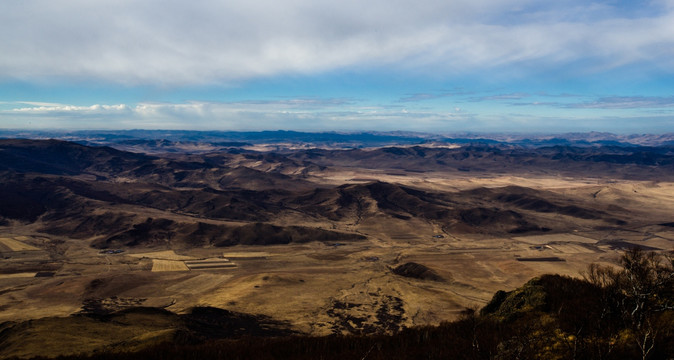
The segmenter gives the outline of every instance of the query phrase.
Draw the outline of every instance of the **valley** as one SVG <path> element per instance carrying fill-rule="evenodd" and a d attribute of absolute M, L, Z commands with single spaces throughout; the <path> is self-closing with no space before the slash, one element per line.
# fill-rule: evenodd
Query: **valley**
<path fill-rule="evenodd" d="M 634 247 L 661 252 L 674 250 L 674 155 L 671 148 L 563 147 L 531 148 L 489 145 L 379 147 L 363 149 L 306 149 L 262 151 L 215 147 L 204 153 L 147 151 L 132 152 L 55 140 L 0 140 L 0 321 L 10 344 L 0 356 L 47 355 L 66 352 L 85 335 L 85 328 L 75 328 L 57 349 L 47 346 L 42 354 L 34 344 L 50 327 L 34 321 L 29 330 L 17 330 L 28 320 L 110 316 L 142 307 L 185 317 L 200 308 L 214 308 L 273 320 L 277 331 L 310 335 L 395 333 L 406 328 L 455 320 L 466 308 L 479 308 L 488 303 L 496 291 L 515 289 L 534 277 L 551 273 L 580 278 L 590 263 L 614 266 L 624 250 Z M 130 340 L 142 347 L 140 325 L 129 324 L 129 335 L 101 336 L 79 351 L 127 346 Z M 160 326 L 151 341 L 172 338 L 176 334 Z M 24 344 L 12 343 L 13 332 L 32 331 Z"/>

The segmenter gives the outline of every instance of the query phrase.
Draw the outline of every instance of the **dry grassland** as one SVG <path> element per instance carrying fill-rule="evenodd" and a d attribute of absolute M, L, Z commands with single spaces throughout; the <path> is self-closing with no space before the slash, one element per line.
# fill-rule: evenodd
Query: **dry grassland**
<path fill-rule="evenodd" d="M 165 284 L 165 288 L 168 293 L 179 295 L 189 295 L 197 297 L 197 298 L 212 291 L 216 288 L 224 287 L 224 284 L 228 282 L 233 276 L 231 275 L 208 273 L 209 272 L 199 272 L 197 276 L 192 276 L 191 272 L 189 277 L 178 279 L 167 284 Z M 177 304 L 180 305 L 188 305 L 186 304 Z"/>
<path fill-rule="evenodd" d="M 674 251 L 674 239 L 670 239 L 661 237 L 655 237 L 640 241 L 634 241 L 633 243 L 638 245 L 642 245 L 650 247 L 657 249 L 668 251 Z"/>
<path fill-rule="evenodd" d="M 559 253 L 564 254 L 576 254 L 583 253 L 588 254 L 598 252 L 596 251 L 581 245 L 573 244 L 550 244 L 545 246 Z"/>
<path fill-rule="evenodd" d="M 35 277 L 37 273 L 35 272 L 24 272 L 22 273 L 4 274 L 0 274 L 0 279 L 23 278 L 30 278 Z"/>
<path fill-rule="evenodd" d="M 557 234 L 541 235 L 529 236 L 513 237 L 514 240 L 521 241 L 529 244 L 536 245 L 543 245 L 555 242 L 567 242 L 576 243 L 595 244 L 597 241 L 593 239 L 577 235 L 566 233 L 568 234 Z"/>
<path fill-rule="evenodd" d="M 175 251 L 168 249 L 159 251 L 126 249 L 120 256 L 96 256 L 98 250 L 83 246 L 81 240 L 65 239 L 64 264 L 55 278 L 28 278 L 18 274 L 0 276 L 0 321 L 73 314 L 81 308 L 83 295 L 105 298 L 112 296 L 147 299 L 144 304 L 157 304 L 179 313 L 195 306 L 213 306 L 235 311 L 264 315 L 287 321 L 296 330 L 318 335 L 347 331 L 345 323 L 353 316 L 364 324 L 375 324 L 377 312 L 399 308 L 400 324 L 407 326 L 435 324 L 456 318 L 465 307 L 480 307 L 490 300 L 496 290 L 512 290 L 535 276 L 554 273 L 577 277 L 590 263 L 613 264 L 622 252 L 603 245 L 595 252 L 598 241 L 623 240 L 663 249 L 674 249 L 674 231 L 658 225 L 639 223 L 605 229 L 584 224 L 580 218 L 578 227 L 561 230 L 567 233 L 511 237 L 504 234 L 498 236 L 485 233 L 455 233 L 438 223 L 418 218 L 400 219 L 381 213 L 367 218 L 321 223 L 326 228 L 357 232 L 367 236 L 367 240 L 334 245 L 321 242 L 287 245 L 212 247 Z M 511 185 L 529 186 L 596 202 L 599 206 L 620 205 L 632 210 L 646 210 L 652 205 L 664 219 L 671 217 L 674 200 L 674 185 L 620 182 L 613 184 L 601 183 L 597 180 L 552 179 L 509 177 L 477 178 L 452 178 L 430 173 L 388 175 L 402 183 L 426 189 L 453 191 L 483 186 L 492 187 Z M 407 262 L 417 262 L 435 271 L 444 281 L 423 280 L 395 275 L 390 269 Z M 352 178 L 378 177 L 378 173 L 354 171 L 331 175 Z M 190 266 L 231 265 L 226 259 L 237 261 L 235 268 L 190 270 Z M 517 258 L 543 258 L 557 256 L 565 261 L 520 262 Z M 298 218 L 287 219 L 288 224 L 314 226 L 313 219 Z M 6 234 L 0 245 L 9 248 L 6 237 L 15 248 L 24 240 Z M 193 221 L 220 222 L 201 218 Z M 100 284 L 95 290 L 90 284 Z"/>
<path fill-rule="evenodd" d="M 664 232 L 661 232 L 654 234 L 660 237 L 665 239 L 674 241 L 674 231 L 668 231 Z"/>
<path fill-rule="evenodd" d="M 502 187 L 512 185 L 541 189 L 548 189 L 553 190 L 571 188 L 583 188 L 596 186 L 605 183 L 604 179 L 587 178 L 545 177 L 541 176 L 521 177 L 508 175 L 486 174 L 480 176 L 430 171 L 422 173 L 411 172 L 402 174 L 390 171 L 349 168 L 337 170 L 333 169 L 320 173 L 313 174 L 317 183 L 327 184 L 363 183 L 376 180 L 386 182 L 438 191 L 455 191 L 471 189 L 481 187 Z M 650 184 L 651 182 L 623 181 L 630 186 L 634 184 Z"/>

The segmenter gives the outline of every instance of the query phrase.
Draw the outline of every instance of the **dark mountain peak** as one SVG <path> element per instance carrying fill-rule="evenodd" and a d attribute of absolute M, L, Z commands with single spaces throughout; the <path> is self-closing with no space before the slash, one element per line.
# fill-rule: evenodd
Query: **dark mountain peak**
<path fill-rule="evenodd" d="M 11 139 L 7 140 L 0 140 L 0 170 L 9 170 L 17 172 L 34 172 L 50 174 L 72 175 L 80 173 L 92 167 L 97 171 L 111 170 L 118 171 L 133 166 L 138 166 L 139 163 L 155 159 L 146 155 L 120 151 L 109 147 L 90 147 L 72 142 L 57 140 L 42 140 Z"/>

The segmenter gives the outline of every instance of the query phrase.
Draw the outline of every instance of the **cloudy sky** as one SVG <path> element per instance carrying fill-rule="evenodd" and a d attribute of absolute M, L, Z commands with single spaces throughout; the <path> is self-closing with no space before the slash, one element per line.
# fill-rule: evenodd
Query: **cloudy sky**
<path fill-rule="evenodd" d="M 214 1 L 204 0 L 4 0 L 0 2 L 0 128 L 31 129 L 145 129 L 246 130 L 283 129 L 312 131 L 405 130 L 441 132 L 471 131 L 480 132 L 510 131 L 523 132 L 609 131 L 619 133 L 674 132 L 674 0 L 637 1 L 542 0 L 245 0 Z"/>

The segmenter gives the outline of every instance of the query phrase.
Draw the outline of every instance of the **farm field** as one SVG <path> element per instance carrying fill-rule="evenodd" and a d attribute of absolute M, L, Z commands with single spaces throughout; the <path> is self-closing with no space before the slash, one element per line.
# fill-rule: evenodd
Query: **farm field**
<path fill-rule="evenodd" d="M 152 270 L 150 270 L 154 272 L 177 271 L 186 271 L 190 270 L 183 261 L 156 259 L 152 259 Z"/>
<path fill-rule="evenodd" d="M 42 249 L 27 244 L 17 239 L 17 237 L 13 238 L 5 237 L 0 237 L 0 252 L 13 251 L 13 252 L 26 251 L 39 251 Z M 24 241 L 29 238 L 23 237 Z"/>
<path fill-rule="evenodd" d="M 173 260 L 177 261 L 184 260 L 190 260 L 195 259 L 190 256 L 180 255 L 176 254 L 174 250 L 163 250 L 165 251 L 160 251 L 141 253 L 131 253 L 126 255 L 136 258 L 145 258 L 165 260 Z"/>
<path fill-rule="evenodd" d="M 211 269 L 232 268 L 237 265 L 227 259 L 220 259 L 214 258 L 216 259 L 193 260 L 189 261 L 185 261 L 184 264 L 191 270 L 207 269 Z"/>
<path fill-rule="evenodd" d="M 274 255 L 270 253 L 265 251 L 250 251 L 246 252 L 226 252 L 222 254 L 222 257 L 226 259 L 230 259 L 251 258 L 266 258 L 271 256 Z"/>

